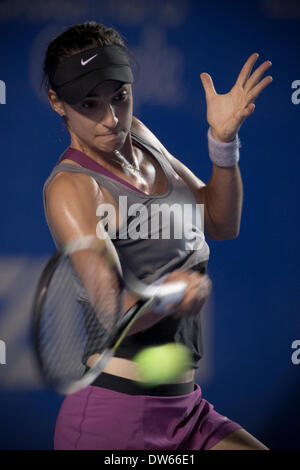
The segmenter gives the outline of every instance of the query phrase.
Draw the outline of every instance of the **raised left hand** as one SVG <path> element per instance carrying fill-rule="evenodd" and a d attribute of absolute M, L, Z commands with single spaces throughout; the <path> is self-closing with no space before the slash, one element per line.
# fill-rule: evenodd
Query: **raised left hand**
<path fill-rule="evenodd" d="M 200 76 L 205 93 L 207 108 L 207 121 L 211 128 L 212 136 L 217 140 L 227 142 L 234 140 L 237 133 L 245 119 L 254 112 L 255 106 L 254 102 L 264 88 L 272 82 L 273 78 L 269 75 L 261 80 L 261 77 L 272 64 L 270 61 L 265 61 L 250 75 L 252 68 L 260 54 L 254 53 L 248 59 L 245 63 L 240 72 L 236 82 L 231 90 L 225 94 L 217 94 L 211 77 L 208 73 L 201 73 Z"/>

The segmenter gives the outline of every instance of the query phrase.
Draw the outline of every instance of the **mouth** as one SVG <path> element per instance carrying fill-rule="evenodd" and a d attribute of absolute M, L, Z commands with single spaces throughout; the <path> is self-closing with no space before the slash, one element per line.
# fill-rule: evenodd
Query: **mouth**
<path fill-rule="evenodd" d="M 111 136 L 118 135 L 122 132 L 120 130 L 115 132 L 111 132 L 109 133 L 98 135 L 99 136 L 103 137 L 107 136 Z"/>

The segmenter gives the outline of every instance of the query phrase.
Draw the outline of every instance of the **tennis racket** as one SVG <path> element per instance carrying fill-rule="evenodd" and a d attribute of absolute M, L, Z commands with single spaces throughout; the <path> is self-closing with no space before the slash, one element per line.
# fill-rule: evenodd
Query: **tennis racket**
<path fill-rule="evenodd" d="M 186 282 L 176 282 L 162 283 L 165 276 L 156 283 L 149 285 L 139 280 L 131 271 L 121 264 L 119 257 L 113 244 L 109 238 L 103 239 L 88 236 L 73 241 L 63 249 L 54 253 L 47 263 L 41 275 L 37 286 L 33 304 L 33 341 L 38 367 L 47 386 L 64 395 L 74 393 L 91 384 L 101 373 L 136 320 L 150 310 L 165 315 L 172 313 L 170 306 L 175 305 L 183 299 L 186 286 Z M 136 296 L 137 302 L 126 312 L 122 311 L 125 288 Z M 88 359 L 95 354 L 96 359 L 90 367 L 87 366 Z"/>

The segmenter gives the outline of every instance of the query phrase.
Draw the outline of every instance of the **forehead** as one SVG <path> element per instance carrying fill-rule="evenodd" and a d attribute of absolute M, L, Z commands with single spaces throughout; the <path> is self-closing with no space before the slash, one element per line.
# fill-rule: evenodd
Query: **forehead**
<path fill-rule="evenodd" d="M 88 97 L 100 97 L 110 95 L 114 93 L 124 85 L 125 83 L 121 81 L 113 80 L 107 80 L 97 85 L 87 96 Z"/>

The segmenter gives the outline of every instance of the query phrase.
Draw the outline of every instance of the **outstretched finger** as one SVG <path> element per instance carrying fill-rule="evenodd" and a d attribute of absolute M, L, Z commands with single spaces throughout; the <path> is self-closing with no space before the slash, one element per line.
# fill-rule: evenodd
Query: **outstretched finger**
<path fill-rule="evenodd" d="M 207 99 L 217 94 L 211 77 L 208 73 L 201 73 L 200 76 L 205 93 Z"/>
<path fill-rule="evenodd" d="M 246 92 L 250 91 L 259 81 L 262 76 L 268 69 L 272 64 L 271 61 L 266 61 L 258 67 L 249 78 L 246 83 L 244 88 Z"/>
<path fill-rule="evenodd" d="M 259 54 L 257 53 L 253 53 L 248 59 L 242 68 L 236 82 L 237 85 L 244 87 L 248 79 L 252 69 L 255 63 L 259 56 Z"/>
<path fill-rule="evenodd" d="M 253 103 L 257 98 L 264 88 L 266 88 L 273 80 L 272 76 L 267 76 L 256 85 L 247 95 L 247 99 L 245 103 L 245 107 L 248 106 L 249 103 Z"/>

